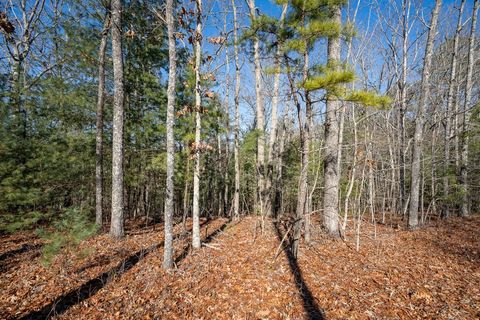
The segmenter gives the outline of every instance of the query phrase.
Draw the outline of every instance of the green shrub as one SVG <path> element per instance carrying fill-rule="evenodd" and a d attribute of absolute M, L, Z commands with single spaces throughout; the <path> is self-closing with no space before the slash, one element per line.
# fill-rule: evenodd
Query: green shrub
<path fill-rule="evenodd" d="M 64 211 L 58 218 L 53 221 L 51 229 L 38 229 L 37 234 L 42 238 L 46 240 L 46 244 L 42 247 L 42 263 L 49 265 L 55 256 L 62 251 L 72 251 L 82 255 L 82 252 L 76 252 L 81 241 L 93 235 L 97 232 L 97 226 L 92 220 L 88 211 L 77 208 L 69 208 Z"/>
<path fill-rule="evenodd" d="M 45 217 L 44 213 L 37 211 L 30 212 L 19 214 L 5 214 L 0 217 L 0 232 L 12 233 L 17 231 L 24 230 L 31 228 L 41 219 Z"/>

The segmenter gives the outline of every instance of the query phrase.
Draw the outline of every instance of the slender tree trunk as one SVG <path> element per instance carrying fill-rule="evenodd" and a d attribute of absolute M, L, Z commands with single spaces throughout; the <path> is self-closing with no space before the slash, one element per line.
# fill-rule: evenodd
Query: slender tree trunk
<path fill-rule="evenodd" d="M 402 3 L 402 19 L 403 23 L 402 28 L 402 70 L 400 82 L 400 103 L 398 124 L 399 128 L 399 195 L 399 209 L 402 214 L 405 208 L 406 202 L 405 177 L 405 142 L 406 138 L 405 125 L 405 116 L 407 105 L 407 83 L 408 61 L 408 39 L 409 31 L 408 33 L 409 26 L 408 22 L 410 13 L 411 4 L 410 0 L 404 0 Z"/>
<path fill-rule="evenodd" d="M 355 182 L 357 165 L 358 143 L 357 126 L 357 122 L 355 116 L 355 107 L 351 108 L 352 112 L 353 130 L 354 137 L 353 148 L 353 157 L 352 164 L 348 186 L 346 196 L 345 194 L 344 211 L 345 211 L 344 215 L 344 219 L 342 228 L 345 235 L 348 218 L 349 206 L 350 197 L 352 193 Z M 353 209 L 352 212 L 352 220 L 353 218 Z"/>
<path fill-rule="evenodd" d="M 283 214 L 282 205 L 283 202 L 282 197 L 282 192 L 283 188 L 282 184 L 283 176 L 283 156 L 287 129 L 286 124 L 287 119 L 286 118 L 287 113 L 285 109 L 282 120 L 282 124 L 279 131 L 278 150 L 276 153 L 277 160 L 275 161 L 276 165 L 275 172 L 276 172 L 274 186 L 274 194 L 275 192 L 274 201 L 274 210 L 275 218 L 279 214 Z"/>
<path fill-rule="evenodd" d="M 408 227 L 412 229 L 416 228 L 418 225 L 418 209 L 420 194 L 420 180 L 421 158 L 423 143 L 423 132 L 425 121 L 425 112 L 428 99 L 430 95 L 430 85 L 429 83 L 434 45 L 434 42 L 437 30 L 438 17 L 441 5 L 441 0 L 436 0 L 434 9 L 432 10 L 431 21 L 425 51 L 421 87 L 421 94 L 415 124 L 415 131 L 414 136 L 411 175 L 410 205 L 409 212 Z"/>
<path fill-rule="evenodd" d="M 304 125 L 300 120 L 298 124 L 304 127 L 300 129 L 302 131 L 300 136 L 301 160 L 301 168 L 299 180 L 299 184 L 297 197 L 296 216 L 296 220 L 294 228 L 294 242 L 292 248 L 293 254 L 296 258 L 298 254 L 299 243 L 301 235 L 301 230 L 302 222 L 310 222 L 305 220 L 308 190 L 309 153 L 310 133 L 310 124 L 312 120 L 312 107 L 308 90 L 305 90 L 305 101 L 306 117 Z M 304 58 L 303 81 L 306 81 L 308 76 L 309 56 L 307 49 L 304 54 Z M 309 234 L 309 226 L 305 226 L 305 228 Z M 301 117 L 301 109 L 299 109 L 299 120 Z"/>
<path fill-rule="evenodd" d="M 201 85 L 200 80 L 201 57 L 202 25 L 202 0 L 196 0 L 196 4 L 197 12 L 196 11 L 197 22 L 195 34 L 194 38 L 195 42 L 195 121 L 196 125 L 195 130 L 195 156 L 194 173 L 193 196 L 193 221 L 192 244 L 193 248 L 200 248 L 201 244 L 200 239 L 200 229 L 199 218 L 200 214 L 199 205 L 200 196 L 199 192 L 200 178 L 200 156 L 201 122 Z"/>
<path fill-rule="evenodd" d="M 469 197 L 468 170 L 467 171 L 468 161 L 468 149 L 469 137 L 470 123 L 472 91 L 473 83 L 472 78 L 475 60 L 474 52 L 475 46 L 475 37 L 477 17 L 480 0 L 475 0 L 474 3 L 469 41 L 468 58 L 467 74 L 463 115 L 463 124 L 461 140 L 461 161 L 460 174 L 461 178 L 462 192 L 461 215 L 465 217 L 470 215 Z"/>
<path fill-rule="evenodd" d="M 124 233 L 124 175 L 123 171 L 124 153 L 123 147 L 124 147 L 123 137 L 124 127 L 124 102 L 123 71 L 122 40 L 122 5 L 121 0 L 112 0 L 112 51 L 114 82 L 113 128 L 112 149 L 112 201 L 111 224 L 111 228 L 110 232 L 113 237 L 118 238 L 123 237 Z"/>
<path fill-rule="evenodd" d="M 324 180 L 324 200 L 323 204 L 324 224 L 329 234 L 335 236 L 339 235 L 338 193 L 339 187 L 339 176 L 337 171 L 338 165 L 337 166 L 338 156 L 337 152 L 338 146 L 338 121 L 337 114 L 341 106 L 340 101 L 332 96 L 328 96 L 326 105 L 325 140 Z M 332 63 L 339 63 L 341 56 L 341 45 L 340 38 L 336 37 L 332 37 L 328 39 L 328 61 Z M 341 24 L 341 7 L 339 6 L 335 9 L 333 19 L 336 23 Z"/>
<path fill-rule="evenodd" d="M 436 207 L 436 196 L 437 198 L 436 192 L 437 188 L 436 187 L 436 171 L 437 173 L 436 166 L 435 150 L 436 140 L 436 126 L 434 126 L 431 136 L 431 143 L 430 147 L 431 151 L 431 159 L 430 163 L 431 167 L 431 186 L 432 206 L 432 210 L 435 214 L 437 212 Z M 436 112 L 434 112 L 433 117 L 433 122 L 436 123 Z"/>
<path fill-rule="evenodd" d="M 347 102 L 342 102 L 342 106 L 340 111 L 339 128 L 339 132 L 338 141 L 339 147 L 337 151 L 337 159 L 338 157 L 337 166 L 337 174 L 341 179 L 342 169 L 342 153 L 343 147 L 344 131 L 345 117 L 348 107 L 349 106 L 353 107 L 353 103 Z M 357 15 L 360 5 L 361 0 L 357 0 L 352 20 L 347 21 L 353 25 L 355 25 Z M 346 61 L 348 62 L 350 58 L 351 54 L 352 44 L 352 40 L 348 42 L 346 57 Z M 355 85 L 353 82 L 351 85 L 353 91 Z"/>
<path fill-rule="evenodd" d="M 272 102 L 271 119 L 271 131 L 269 139 L 268 152 L 268 158 L 266 188 L 267 198 L 266 209 L 268 215 L 272 215 L 275 192 L 272 189 L 272 183 L 274 179 L 274 173 L 275 161 L 278 160 L 277 151 L 278 119 L 278 104 L 279 98 L 280 76 L 280 59 L 282 55 L 282 50 L 280 40 L 276 50 L 274 68 L 275 68 L 274 83 Z M 280 29 L 283 29 L 285 17 L 288 9 L 288 1 L 283 5 L 280 20 Z"/>
<path fill-rule="evenodd" d="M 449 181 L 450 175 L 450 148 L 452 117 L 451 113 L 453 108 L 456 77 L 458 45 L 460 33 L 462 26 L 462 15 L 465 3 L 465 0 L 462 0 L 458 16 L 456 34 L 455 32 L 451 63 L 450 76 L 448 88 L 447 104 L 445 112 L 445 133 L 444 140 L 445 138 L 444 149 L 444 179 L 443 177 L 444 204 L 442 212 L 442 217 L 446 217 L 450 216 L 450 205 L 448 200 L 450 193 Z"/>
<path fill-rule="evenodd" d="M 234 219 L 239 219 L 240 183 L 240 176 L 239 153 L 239 105 L 240 83 L 240 66 L 238 48 L 238 35 L 237 14 L 236 9 L 235 0 L 231 0 L 233 10 L 234 28 L 234 48 L 235 70 L 235 85 L 234 102 L 235 106 L 234 133 L 234 169 L 235 173 L 234 192 L 234 208 L 233 213 Z"/>
<path fill-rule="evenodd" d="M 228 45 L 225 45 L 225 64 L 226 68 L 225 70 L 226 74 L 225 83 L 225 105 L 226 127 L 225 155 L 224 192 L 223 199 L 224 197 L 223 208 L 225 215 L 228 211 L 229 201 L 229 168 L 230 146 L 230 116 L 229 112 L 230 92 L 230 65 Z M 224 34 L 227 35 L 227 13 L 225 13 L 224 20 Z"/>
<path fill-rule="evenodd" d="M 186 232 L 186 219 L 189 214 L 189 202 L 190 188 L 189 184 L 190 170 L 190 157 L 187 157 L 187 161 L 186 166 L 184 190 L 183 201 L 183 214 L 182 219 L 183 231 Z"/>
<path fill-rule="evenodd" d="M 256 102 L 256 119 L 257 141 L 257 187 L 257 197 L 258 201 L 256 210 L 263 218 L 265 214 L 265 202 L 266 204 L 265 190 L 265 121 L 262 83 L 260 57 L 260 46 L 258 38 L 255 34 L 253 38 L 254 54 L 255 82 Z M 255 0 L 249 0 L 250 19 L 253 23 L 256 17 L 256 13 Z"/>
<path fill-rule="evenodd" d="M 95 172 L 96 176 L 96 224 L 102 227 L 103 217 L 103 124 L 103 118 L 105 99 L 105 57 L 108 38 L 108 33 L 110 26 L 110 8 L 107 8 L 107 12 L 105 18 L 99 50 L 98 65 L 98 87 L 97 102 L 96 125 L 96 168 Z"/>
<path fill-rule="evenodd" d="M 166 19 L 168 38 L 169 66 L 169 70 L 167 94 L 167 118 L 166 122 L 167 142 L 167 163 L 166 192 L 165 199 L 164 222 L 164 250 L 163 269 L 171 269 L 173 265 L 173 224 L 174 202 L 174 163 L 175 143 L 174 139 L 175 103 L 176 65 L 176 46 L 174 34 L 174 28 L 175 28 L 173 12 L 173 0 L 166 0 Z"/>

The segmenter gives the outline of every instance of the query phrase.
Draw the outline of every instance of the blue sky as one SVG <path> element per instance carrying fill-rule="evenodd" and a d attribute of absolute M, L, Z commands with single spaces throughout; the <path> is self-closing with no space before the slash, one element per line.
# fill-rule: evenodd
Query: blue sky
<path fill-rule="evenodd" d="M 356 22 L 356 28 L 360 34 L 364 32 L 368 21 L 371 28 L 377 20 L 377 11 L 385 13 L 392 9 L 392 4 L 387 0 L 360 0 L 359 9 Z M 215 1 L 211 10 L 207 15 L 204 32 L 206 37 L 219 35 L 223 29 L 223 17 L 226 3 L 230 12 L 227 21 L 229 31 L 232 27 L 231 4 L 231 0 L 224 1 Z M 457 15 L 457 11 L 453 8 L 459 6 L 461 0 L 443 0 L 440 21 L 440 35 L 436 38 L 440 39 L 445 37 L 444 31 L 447 25 L 449 31 L 455 30 L 450 26 L 456 23 Z M 247 96 L 254 96 L 254 80 L 252 76 L 253 68 L 249 63 L 244 63 L 242 71 L 242 83 L 247 85 L 242 85 L 242 95 Z M 279 17 L 281 12 L 281 7 L 275 4 L 273 0 L 256 0 L 256 5 L 259 9 L 260 13 L 275 17 Z M 431 11 L 434 5 L 434 0 L 412 0 L 422 18 L 428 23 Z M 248 21 L 247 10 L 245 0 L 235 0 L 239 17 L 239 24 L 244 27 L 248 25 Z M 244 121 L 251 123 L 254 117 L 253 110 L 243 103 L 241 108 Z M 424 26 L 419 20 L 415 24 L 411 34 L 412 39 L 423 33 L 424 34 Z M 473 4 L 473 0 L 466 0 L 466 4 L 463 16 L 464 20 L 468 19 L 471 15 Z M 410 73 L 413 78 L 418 74 L 416 69 L 421 64 L 421 53 L 415 61 L 411 61 L 412 69 Z M 357 0 L 351 0 L 349 6 L 351 13 L 357 4 Z M 220 94 L 224 92 L 224 81 L 222 80 L 217 90 Z M 211 52 L 217 49 L 205 42 L 205 49 Z M 233 59 L 230 59 L 231 63 L 230 69 L 232 82 L 234 74 Z M 223 66 L 219 71 L 217 78 L 225 77 L 223 73 L 225 68 Z M 242 51 L 242 61 L 247 61 L 251 57 L 247 57 Z M 380 70 L 371 70 L 371 75 L 379 74 Z M 417 50 L 423 54 L 423 46 L 420 44 Z M 224 55 L 220 55 L 219 63 L 224 63 Z M 344 22 L 346 19 L 349 10 L 344 10 Z M 400 5 L 402 0 L 391 0 Z M 378 67 L 382 62 L 371 64 Z M 204 1 L 205 5 L 208 6 L 208 1 Z M 234 50 L 230 49 L 230 56 Z M 266 67 L 267 62 L 264 62 L 264 67 Z M 231 91 L 230 95 L 231 99 L 233 95 Z M 230 106 L 234 105 L 231 100 Z"/>

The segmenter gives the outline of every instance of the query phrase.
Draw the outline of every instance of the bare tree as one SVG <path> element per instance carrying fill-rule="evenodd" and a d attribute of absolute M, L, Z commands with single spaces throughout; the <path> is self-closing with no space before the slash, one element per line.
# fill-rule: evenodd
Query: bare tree
<path fill-rule="evenodd" d="M 268 197 L 266 206 L 267 214 L 271 214 L 273 209 L 272 204 L 274 203 L 273 199 L 275 194 L 272 190 L 272 185 L 274 172 L 275 162 L 278 161 L 277 143 L 278 125 L 278 106 L 279 98 L 280 76 L 280 61 L 282 54 L 281 44 L 278 42 L 276 52 L 274 58 L 274 67 L 275 71 L 271 115 L 271 129 L 268 148 L 268 160 L 267 171 L 266 190 Z M 282 7 L 282 11 L 280 19 L 280 28 L 283 28 L 286 15 L 288 8 L 288 2 L 285 2 Z"/>
<path fill-rule="evenodd" d="M 199 207 L 200 192 L 199 188 L 200 182 L 200 162 L 201 116 L 201 107 L 202 102 L 201 97 L 201 85 L 200 80 L 201 57 L 202 25 L 202 0 L 196 0 L 196 28 L 194 36 L 195 58 L 195 138 L 195 143 L 194 147 L 195 157 L 194 173 L 193 196 L 193 220 L 192 243 L 193 248 L 200 248 L 201 244 L 200 240 Z"/>
<path fill-rule="evenodd" d="M 480 0 L 475 0 L 473 10 L 471 22 L 471 27 L 469 39 L 468 56 L 467 75 L 465 93 L 465 97 L 463 109 L 463 122 L 461 148 L 461 165 L 460 169 L 462 189 L 462 193 L 461 216 L 468 216 L 470 213 L 469 199 L 468 166 L 468 150 L 470 124 L 472 91 L 473 83 L 472 78 L 475 60 L 474 54 L 475 46 L 475 37 L 477 18 Z"/>
<path fill-rule="evenodd" d="M 437 31 L 438 17 L 441 5 L 441 0 L 436 0 L 434 8 L 431 15 L 431 19 L 425 51 L 421 85 L 420 100 L 418 106 L 417 116 L 415 124 L 415 129 L 413 147 L 413 153 L 411 175 L 410 203 L 408 224 L 409 228 L 416 228 L 418 225 L 418 210 L 420 194 L 420 182 L 421 156 L 423 144 L 423 132 L 425 121 L 425 112 L 428 98 L 430 94 L 430 84 L 429 84 L 435 36 Z"/>
<path fill-rule="evenodd" d="M 235 0 L 231 0 L 233 11 L 233 17 L 234 27 L 233 31 L 234 35 L 234 48 L 235 70 L 235 87 L 234 100 L 235 108 L 234 131 L 234 169 L 235 173 L 234 192 L 233 215 L 234 219 L 239 219 L 240 183 L 240 176 L 239 153 L 239 104 L 240 82 L 240 67 L 238 47 L 238 35 L 237 14 Z"/>
<path fill-rule="evenodd" d="M 124 195 L 124 173 L 123 169 L 124 155 L 124 143 L 123 139 L 124 125 L 124 86 L 122 46 L 122 5 L 121 0 L 112 0 L 111 4 L 112 10 L 112 53 L 114 81 L 113 127 L 112 150 L 112 201 L 111 224 L 110 234 L 117 239 L 124 236 Z"/>
<path fill-rule="evenodd" d="M 265 203 L 266 199 L 265 194 L 265 114 L 262 87 L 262 82 L 260 58 L 260 46 L 258 37 L 255 33 L 253 36 L 254 55 L 255 81 L 256 105 L 256 119 L 257 141 L 257 176 L 258 174 L 257 183 L 257 212 L 263 217 L 265 213 Z M 250 19 L 253 24 L 256 17 L 256 11 L 255 0 L 249 0 L 248 4 L 250 12 Z"/>
<path fill-rule="evenodd" d="M 27 133 L 27 110 L 24 108 L 22 96 L 24 91 L 30 87 L 25 76 L 27 72 L 26 67 L 27 58 L 32 52 L 34 44 L 45 30 L 41 30 L 42 21 L 46 19 L 45 8 L 46 0 L 35 0 L 27 6 L 27 0 L 22 0 L 13 5 L 10 1 L 10 8 L 16 22 L 12 23 L 8 18 L 6 13 L 0 12 L 3 22 L 0 28 L 5 37 L 5 45 L 7 53 L 11 61 L 12 71 L 12 101 L 11 106 L 17 110 L 11 110 L 17 114 L 17 121 L 14 130 L 18 132 L 21 138 L 25 140 Z M 47 66 L 44 71 L 40 72 L 40 76 L 52 68 Z M 31 80 L 31 83 L 35 83 L 38 78 Z"/>
<path fill-rule="evenodd" d="M 173 232 L 174 190 L 174 155 L 175 151 L 174 130 L 174 124 L 175 116 L 174 112 L 175 106 L 175 93 L 176 71 L 176 46 L 174 32 L 173 0 L 166 0 L 166 21 L 168 37 L 169 67 L 169 72 L 167 94 L 167 117 L 166 121 L 167 141 L 167 166 L 166 189 L 164 220 L 165 227 L 164 228 L 164 250 L 163 269 L 170 269 L 173 265 Z"/>
<path fill-rule="evenodd" d="M 223 202 L 223 210 L 226 214 L 228 209 L 229 203 L 228 204 L 229 191 L 229 172 L 230 144 L 230 109 L 229 111 L 230 103 L 230 67 L 229 46 L 225 44 L 225 118 L 226 130 L 225 153 L 224 183 Z M 228 4 L 225 4 L 224 27 L 224 35 L 227 36 L 227 12 Z"/>
<path fill-rule="evenodd" d="M 442 212 L 442 217 L 448 217 L 450 214 L 450 206 L 447 199 L 450 195 L 450 172 L 450 150 L 451 146 L 450 141 L 452 137 L 451 127 L 452 125 L 452 111 L 454 108 L 454 99 L 455 85 L 457 74 L 457 59 L 460 33 L 462 26 L 462 15 L 465 3 L 465 0 L 462 0 L 458 16 L 456 32 L 455 32 L 453 48 L 451 60 L 450 73 L 450 77 L 448 87 L 447 105 L 445 111 L 445 124 L 444 147 L 444 172 L 443 183 L 444 201 L 445 201 Z"/>
<path fill-rule="evenodd" d="M 95 172 L 96 176 L 96 221 L 97 225 L 101 226 L 103 221 L 103 129 L 104 123 L 103 119 L 105 99 L 105 58 L 108 39 L 108 34 L 110 26 L 110 8 L 108 5 L 106 12 L 100 45 L 99 49 L 98 64 L 98 91 L 97 102 L 96 125 L 96 168 Z"/>

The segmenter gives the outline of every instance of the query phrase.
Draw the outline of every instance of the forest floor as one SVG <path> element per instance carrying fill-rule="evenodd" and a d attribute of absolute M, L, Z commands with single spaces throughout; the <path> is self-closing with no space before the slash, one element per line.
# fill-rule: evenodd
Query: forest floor
<path fill-rule="evenodd" d="M 319 229 L 314 229 L 312 243 L 307 245 L 302 242 L 298 259 L 293 259 L 288 248 L 281 243 L 286 228 L 279 222 L 267 220 L 262 234 L 258 218 L 250 217 L 231 223 L 224 219 L 202 220 L 201 232 L 204 245 L 202 249 L 190 251 L 190 231 L 184 232 L 179 225 L 175 227 L 175 240 L 176 268 L 168 274 L 162 270 L 163 242 L 163 231 L 160 225 L 144 228 L 130 225 L 125 240 L 114 241 L 105 234 L 93 237 L 83 242 L 78 250 L 59 255 L 48 268 L 40 263 L 41 242 L 31 231 L 0 236 L 0 319 L 306 319 L 480 319 L 480 215 L 467 218 L 455 218 L 435 223 L 413 232 L 378 224 L 374 227 L 368 222 L 363 222 L 360 250 L 356 251 L 354 235 L 347 233 L 345 240 L 327 238 Z M 186 230 L 192 230 L 189 221 Z"/>

